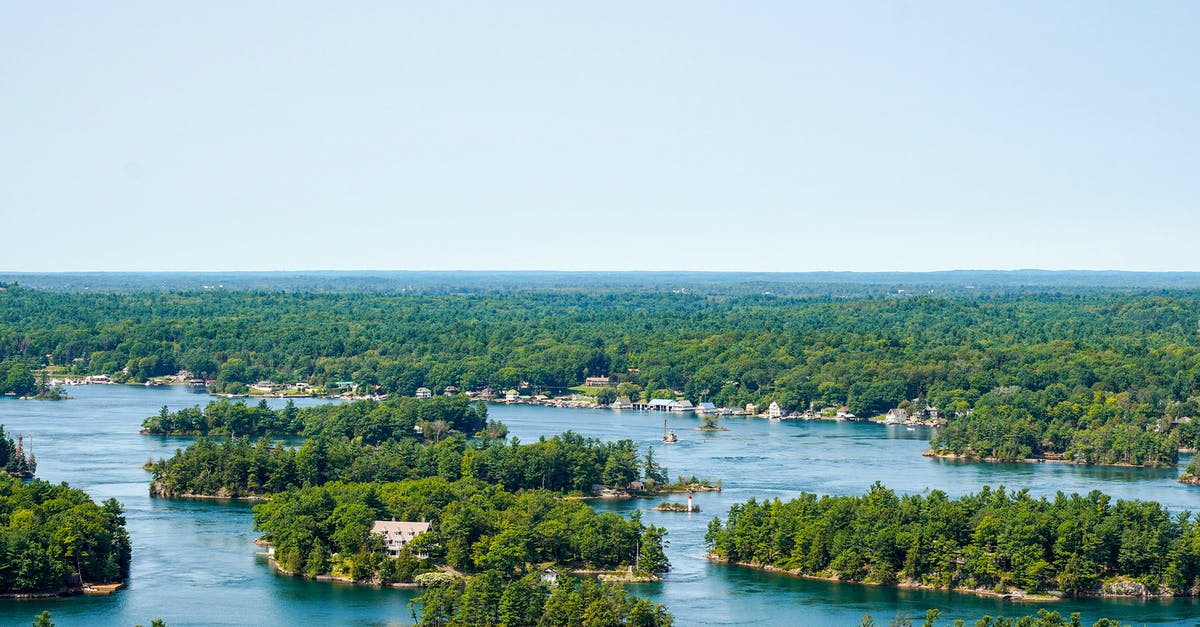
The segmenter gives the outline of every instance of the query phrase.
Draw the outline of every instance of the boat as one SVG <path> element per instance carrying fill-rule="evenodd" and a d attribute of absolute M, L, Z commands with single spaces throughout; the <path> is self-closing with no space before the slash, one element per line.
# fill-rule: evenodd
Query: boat
<path fill-rule="evenodd" d="M 661 440 L 665 443 L 673 443 L 678 441 L 678 437 L 674 434 L 673 430 L 668 430 L 667 425 L 667 421 L 668 420 L 664 419 L 664 435 Z"/>

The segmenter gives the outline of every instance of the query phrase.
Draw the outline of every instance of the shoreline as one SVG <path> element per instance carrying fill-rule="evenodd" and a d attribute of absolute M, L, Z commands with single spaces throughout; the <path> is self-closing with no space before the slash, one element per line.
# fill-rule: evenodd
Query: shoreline
<path fill-rule="evenodd" d="M 1167 594 L 1124 595 L 1103 593 L 1078 595 L 1069 597 L 1060 592 L 1047 594 L 1031 593 L 1018 589 L 1005 593 L 1000 593 L 984 588 L 966 588 L 960 587 L 948 588 L 931 586 L 910 581 L 899 582 L 890 586 L 876 582 L 854 581 L 845 581 L 835 577 L 828 577 L 803 573 L 796 570 L 789 570 L 769 565 L 762 565 L 743 562 L 730 562 L 710 553 L 706 553 L 705 558 L 714 563 L 748 568 L 811 580 L 842 584 L 886 587 L 968 594 L 1013 601 L 1042 603 L 1062 601 L 1068 598 L 1101 599 L 1156 599 L 1189 598 L 1185 595 Z"/>
<path fill-rule="evenodd" d="M 1126 463 L 1096 463 L 1082 462 L 1063 459 L 1041 458 L 1026 458 L 1010 460 L 1004 460 L 993 457 L 982 457 L 968 454 L 948 453 L 939 452 L 932 449 L 928 449 L 922 453 L 924 457 L 949 460 L 991 463 L 1063 464 L 1067 465 L 1143 469 L 1169 469 L 1178 466 L 1160 465 L 1137 465 Z"/>
<path fill-rule="evenodd" d="M 159 482 L 151 482 L 149 488 L 150 498 L 173 499 L 199 500 L 235 501 L 258 502 L 265 502 L 270 499 L 265 496 L 254 495 L 242 496 L 215 495 L 187 493 L 174 495 L 166 494 Z"/>
<path fill-rule="evenodd" d="M 0 599 L 21 600 L 30 600 L 62 598 L 77 596 L 109 595 L 125 587 L 126 581 L 119 581 L 109 583 L 99 584 L 85 583 L 79 586 L 64 587 L 55 592 L 20 592 L 0 593 Z"/>

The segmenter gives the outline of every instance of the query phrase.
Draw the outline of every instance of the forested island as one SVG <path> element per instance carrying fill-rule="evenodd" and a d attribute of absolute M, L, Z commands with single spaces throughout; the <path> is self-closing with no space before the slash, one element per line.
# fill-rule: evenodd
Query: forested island
<path fill-rule="evenodd" d="M 387 482 L 434 477 L 450 480 L 475 479 L 511 490 L 544 489 L 564 494 L 593 495 L 600 486 L 622 493 L 653 494 L 669 491 L 717 489 L 712 483 L 691 477 L 669 483 L 668 470 L 656 462 L 652 448 L 643 455 L 633 441 L 604 442 L 569 432 L 527 444 L 505 439 L 507 428 L 486 418 L 486 405 L 469 403 L 463 397 L 442 397 L 423 400 L 404 398 L 378 402 L 369 400 L 297 410 L 292 405 L 279 410 L 220 400 L 204 408 L 165 412 L 146 421 L 149 432 L 161 432 L 164 424 L 180 425 L 181 415 L 196 417 L 184 429 L 193 434 L 200 423 L 205 433 L 305 434 L 312 436 L 296 449 L 264 437 L 217 440 L 203 438 L 167 459 L 150 463 L 152 493 L 159 496 L 210 496 L 224 498 L 260 497 L 300 487 L 319 486 L 329 482 Z M 285 423 L 293 427 L 263 427 Z M 232 415 L 244 418 L 229 422 Z"/>
<path fill-rule="evenodd" d="M 938 489 L 926 495 L 898 496 L 878 483 L 864 496 L 820 496 L 806 492 L 791 501 L 749 501 L 731 507 L 725 520 L 712 519 L 705 541 L 714 560 L 781 571 L 803 576 L 851 582 L 961 590 L 1000 595 L 1145 596 L 1200 596 L 1200 525 L 1187 514 L 1173 515 L 1156 502 L 1115 501 L 1098 491 L 1036 499 L 1023 490 L 987 489 L 954 500 Z"/>
<path fill-rule="evenodd" d="M 109 499 L 98 505 L 83 491 L 38 480 L 27 482 L 0 474 L 0 594 L 7 596 L 48 596 L 81 593 L 87 585 L 121 582 L 128 576 L 131 554 L 131 544 L 125 525 L 122 507 L 115 499 Z"/>
<path fill-rule="evenodd" d="M 565 619 L 571 611 L 602 612 L 632 624 L 665 625 L 672 621 L 666 609 L 613 588 L 574 581 L 564 575 L 575 571 L 634 580 L 653 580 L 670 566 L 663 551 L 665 530 L 611 513 L 600 514 L 572 495 L 589 495 L 602 486 L 624 492 L 666 487 L 666 470 L 655 462 L 652 449 L 642 456 L 633 441 L 604 442 L 569 432 L 528 444 L 505 439 L 507 428 L 487 418 L 486 406 L 460 396 L 419 399 L 367 400 L 302 409 L 290 404 L 278 410 L 225 400 L 172 412 L 166 408 L 144 422 L 144 433 L 202 435 L 193 445 L 151 465 L 151 494 L 162 497 L 270 498 L 254 508 L 254 518 L 275 567 L 285 574 L 374 585 L 421 585 L 422 622 L 441 616 L 460 624 L 478 624 L 479 616 L 507 616 L 518 624 L 531 624 L 551 607 Z M 399 550 L 392 551 L 378 529 L 390 520 L 422 530 Z M 299 448 L 288 447 L 266 436 L 307 435 Z M 205 435 L 227 435 L 220 443 Z"/>

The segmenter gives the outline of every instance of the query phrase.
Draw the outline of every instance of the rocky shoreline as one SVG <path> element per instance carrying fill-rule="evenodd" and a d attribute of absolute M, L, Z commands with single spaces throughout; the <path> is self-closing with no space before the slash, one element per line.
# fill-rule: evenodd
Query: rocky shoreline
<path fill-rule="evenodd" d="M 1092 463 L 1070 460 L 1039 457 L 1035 458 L 1026 458 L 1011 460 L 1004 460 L 993 457 L 984 457 L 963 453 L 942 452 L 929 449 L 921 454 L 925 457 L 952 460 L 991 463 L 1019 463 L 1038 464 L 1042 463 L 1107 467 L 1136 468 L 1170 468 L 1170 466 L 1161 465 L 1155 466 L 1138 465 L 1125 463 Z"/>
<path fill-rule="evenodd" d="M 905 581 L 894 584 L 896 588 L 964 593 L 978 596 L 1025 602 L 1053 602 L 1065 599 L 1067 595 L 1059 591 L 1050 591 L 1046 593 L 1031 593 L 1016 588 L 1003 593 L 987 588 L 946 588 L 927 585 L 912 581 Z M 1173 593 L 1151 593 L 1139 582 L 1123 578 L 1118 578 L 1111 582 L 1105 583 L 1099 592 L 1077 596 L 1081 598 L 1108 598 L 1112 599 L 1167 598 L 1186 596 Z M 716 563 L 732 565 L 754 569 L 806 579 L 853 585 L 882 586 L 886 585 L 875 582 L 855 581 L 846 581 L 834 576 L 813 575 L 795 570 L 788 570 L 770 565 L 756 564 L 745 562 L 729 562 L 718 556 L 706 553 L 705 558 Z"/>

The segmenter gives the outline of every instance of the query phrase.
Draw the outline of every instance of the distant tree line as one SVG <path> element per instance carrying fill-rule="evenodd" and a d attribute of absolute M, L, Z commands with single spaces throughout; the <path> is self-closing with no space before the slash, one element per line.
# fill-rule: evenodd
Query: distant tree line
<path fill-rule="evenodd" d="M 1200 411 L 1200 292 L 1119 293 L 1098 291 L 1063 294 L 990 291 L 981 297 L 795 298 L 728 292 L 709 295 L 612 288 L 594 292 L 532 289 L 505 293 L 431 294 L 226 292 L 106 294 L 51 293 L 22 289 L 0 291 L 0 357 L 6 389 L 27 389 L 31 371 L 49 363 L 75 373 L 107 373 L 133 382 L 183 369 L 214 380 L 216 391 L 240 391 L 256 380 L 307 381 L 316 385 L 348 380 L 370 389 L 406 396 L 420 388 L 564 390 L 598 374 L 611 377 L 613 393 L 636 400 L 672 395 L 729 406 L 776 401 L 786 411 L 845 404 L 858 416 L 872 416 L 913 400 L 939 408 L 953 425 L 935 447 L 972 456 L 1006 459 L 1049 454 L 1092 463 L 1173 464 L 1171 449 L 1200 443 L 1197 427 L 1182 427 Z"/>

